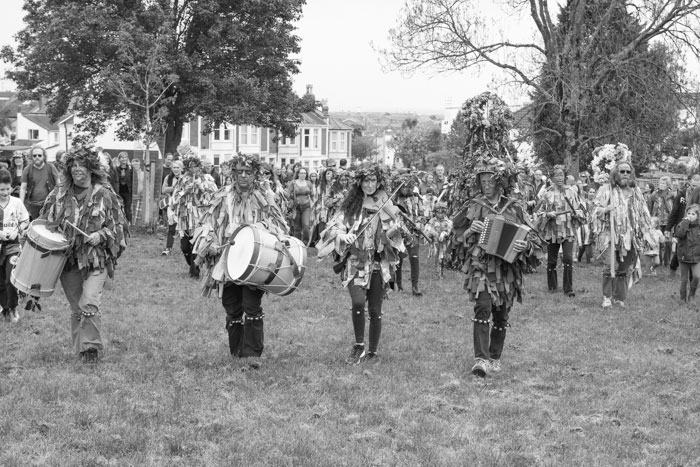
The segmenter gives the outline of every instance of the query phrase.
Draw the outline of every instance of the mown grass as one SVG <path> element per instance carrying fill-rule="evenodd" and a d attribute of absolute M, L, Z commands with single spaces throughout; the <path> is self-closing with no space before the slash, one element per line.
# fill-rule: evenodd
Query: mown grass
<path fill-rule="evenodd" d="M 462 275 L 449 270 L 441 281 L 430 263 L 424 260 L 422 284 L 426 296 L 419 300 L 405 293 L 391 293 L 385 306 L 380 365 L 349 367 L 342 363 L 352 341 L 348 296 L 326 264 L 311 258 L 302 288 L 288 297 L 265 296 L 267 358 L 261 370 L 241 373 L 228 355 L 223 310 L 218 300 L 199 298 L 199 284 L 189 279 L 182 256 L 160 257 L 164 235 L 136 234 L 120 264 L 113 290 L 105 291 L 103 317 L 107 348 L 99 366 L 83 366 L 69 348 L 68 308 L 61 292 L 43 301 L 44 312 L 24 314 L 18 326 L 0 322 L 0 466 L 99 466 L 340 465 L 349 466 L 700 466 L 700 402 L 698 369 L 700 312 L 677 301 L 678 279 L 646 278 L 632 290 L 626 309 L 600 309 L 600 267 L 582 265 L 575 268 L 576 299 L 546 292 L 544 273 L 527 276 L 525 302 L 512 313 L 501 374 L 483 379 L 472 378 L 471 306 L 461 288 Z"/>

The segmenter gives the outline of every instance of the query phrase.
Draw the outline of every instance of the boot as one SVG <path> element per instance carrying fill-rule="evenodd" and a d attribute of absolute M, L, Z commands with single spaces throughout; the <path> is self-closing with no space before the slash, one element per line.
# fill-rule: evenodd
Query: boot
<path fill-rule="evenodd" d="M 233 357 L 240 357 L 241 350 L 241 346 L 243 335 L 244 329 L 242 321 L 229 321 L 226 326 L 228 334 L 229 346 L 230 352 Z"/>
<path fill-rule="evenodd" d="M 547 275 L 548 289 L 551 292 L 556 291 L 558 287 L 557 275 L 556 266 L 552 267 L 548 267 L 547 271 Z"/>
<path fill-rule="evenodd" d="M 395 273 L 395 284 L 398 291 L 403 291 L 402 282 L 402 265 L 403 261 L 402 258 L 397 266 Z"/>
<path fill-rule="evenodd" d="M 573 280 L 573 266 L 570 264 L 565 264 L 563 267 L 563 288 L 565 295 L 570 297 L 574 297 L 575 295 L 572 284 Z"/>
<path fill-rule="evenodd" d="M 412 294 L 415 296 L 419 297 L 423 296 L 422 292 L 420 291 L 418 286 L 419 278 L 419 274 L 420 270 L 419 261 L 417 257 L 415 258 L 411 257 L 410 261 L 411 265 L 411 272 Z"/>

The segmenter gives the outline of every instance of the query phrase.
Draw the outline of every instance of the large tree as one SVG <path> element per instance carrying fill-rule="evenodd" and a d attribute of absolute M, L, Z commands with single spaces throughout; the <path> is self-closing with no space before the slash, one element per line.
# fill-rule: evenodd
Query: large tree
<path fill-rule="evenodd" d="M 686 53 L 695 58 L 700 57 L 700 3 L 696 0 L 568 0 L 567 5 L 570 28 L 564 32 L 553 19 L 552 11 L 559 6 L 546 0 L 506 0 L 496 3 L 473 0 L 407 0 L 396 28 L 390 31 L 391 48 L 383 51 L 387 64 L 407 72 L 426 66 L 438 71 L 454 72 L 488 67 L 503 71 L 518 84 L 537 94 L 541 109 L 544 102 L 559 109 L 557 125 L 544 131 L 555 132 L 560 140 L 561 159 L 569 164 L 574 170 L 578 169 L 578 161 L 590 135 L 581 132 L 581 123 L 589 106 L 585 100 L 586 90 L 608 86 L 617 73 L 650 49 L 650 44 L 658 42 L 674 53 Z M 616 14 L 621 8 L 639 28 L 623 38 L 614 49 L 600 46 L 610 39 L 606 35 L 618 28 Z M 591 12 L 586 7 L 594 3 L 605 6 L 591 27 L 585 27 L 585 16 Z M 519 19 L 518 27 L 504 27 L 499 22 L 505 18 L 514 23 Z M 683 82 L 677 82 L 676 95 L 683 91 Z M 495 18 L 491 13 L 499 6 L 504 8 Z M 542 79 L 545 66 L 550 79 Z M 594 73 L 588 66 L 595 64 L 598 71 Z M 570 66 L 575 59 L 581 66 Z"/>
<path fill-rule="evenodd" d="M 211 126 L 223 122 L 256 125 L 278 129 L 289 136 L 293 133 L 304 105 L 293 92 L 291 76 L 298 72 L 298 62 L 291 56 L 299 52 L 298 38 L 294 33 L 293 23 L 301 17 L 302 0 L 25 0 L 25 28 L 17 34 L 17 48 L 3 48 L 3 58 L 14 66 L 7 76 L 16 82 L 23 97 L 46 97 L 50 116 L 56 119 L 71 109 L 82 116 L 92 116 L 92 123 L 109 118 L 121 120 L 127 125 L 142 124 L 131 119 L 129 99 L 134 82 L 126 82 L 125 93 L 116 92 L 119 77 L 130 76 L 134 63 L 148 60 L 156 50 L 160 58 L 156 68 L 164 88 L 171 82 L 151 112 L 162 118 L 165 137 L 165 151 L 174 152 L 181 138 L 183 124 L 197 115 L 204 116 Z"/>

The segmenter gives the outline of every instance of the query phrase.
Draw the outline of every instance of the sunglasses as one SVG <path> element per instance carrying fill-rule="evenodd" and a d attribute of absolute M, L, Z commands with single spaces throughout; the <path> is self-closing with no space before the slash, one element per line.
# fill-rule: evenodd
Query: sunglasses
<path fill-rule="evenodd" d="M 631 170 L 620 170 L 619 173 L 624 174 L 631 174 Z"/>
<path fill-rule="evenodd" d="M 272 174 L 270 173 L 272 172 L 263 172 L 263 175 L 267 176 Z"/>
<path fill-rule="evenodd" d="M 34 154 L 33 153 L 32 158 L 39 158 L 44 156 L 41 154 Z"/>

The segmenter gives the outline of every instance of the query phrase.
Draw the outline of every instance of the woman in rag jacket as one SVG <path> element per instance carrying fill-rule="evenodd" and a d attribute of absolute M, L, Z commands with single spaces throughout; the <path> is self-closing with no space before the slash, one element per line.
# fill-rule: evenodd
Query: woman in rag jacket
<path fill-rule="evenodd" d="M 382 326 L 382 303 L 388 284 L 393 280 L 400 253 L 406 252 L 401 233 L 403 227 L 398 211 L 384 188 L 384 178 L 380 166 L 373 163 L 362 167 L 357 171 L 354 180 L 335 217 L 328 223 L 328 227 L 321 235 L 321 240 L 318 245 L 318 255 L 321 259 L 334 251 L 339 259 L 333 269 L 340 274 L 344 285 L 348 288 L 352 305 L 352 321 L 355 337 L 355 342 L 346 361 L 350 365 L 364 361 L 378 363 L 378 347 Z M 365 350 L 365 304 L 367 304 L 369 317 L 369 345 Z"/>

